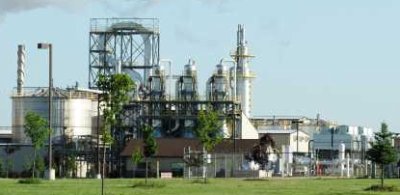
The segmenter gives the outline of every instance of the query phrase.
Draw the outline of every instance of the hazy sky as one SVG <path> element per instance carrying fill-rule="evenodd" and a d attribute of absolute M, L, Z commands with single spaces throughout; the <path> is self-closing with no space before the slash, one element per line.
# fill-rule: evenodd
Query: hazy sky
<path fill-rule="evenodd" d="M 232 0 L 44 0 L 0 0 L 0 63 L 1 67 L 0 98 L 0 126 L 11 126 L 11 101 L 9 97 L 16 82 L 17 45 L 21 43 L 26 45 L 27 59 L 26 86 L 47 86 L 48 79 L 47 52 L 36 49 L 36 43 L 44 41 L 53 43 L 54 51 L 54 78 L 55 86 L 62 87 L 71 86 L 77 81 L 84 87 L 88 82 L 88 45 L 89 19 L 96 17 L 156 17 L 160 19 L 161 37 L 161 58 L 173 59 L 173 68 L 177 74 L 190 57 L 196 60 L 199 72 L 200 88 L 204 89 L 205 82 L 220 59 L 228 56 L 235 45 L 237 24 L 244 24 L 251 52 L 257 57 L 252 60 L 251 66 L 257 77 L 254 82 L 253 105 L 253 115 L 302 115 L 314 118 L 319 112 L 322 118 L 344 124 L 365 126 L 377 129 L 382 121 L 387 121 L 391 130 L 400 132 L 399 110 L 400 88 L 400 1 L 378 0 L 338 0 L 332 1 L 310 0 L 250 0 L 244 1 Z"/>

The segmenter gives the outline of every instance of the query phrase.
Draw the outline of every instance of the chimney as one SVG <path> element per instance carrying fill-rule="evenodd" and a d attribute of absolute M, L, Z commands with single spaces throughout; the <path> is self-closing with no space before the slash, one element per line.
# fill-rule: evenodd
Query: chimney
<path fill-rule="evenodd" d="M 17 54 L 18 58 L 17 65 L 18 65 L 17 72 L 17 93 L 18 95 L 22 95 L 23 93 L 23 89 L 25 78 L 25 68 L 26 58 L 25 45 L 18 45 L 18 50 Z"/>

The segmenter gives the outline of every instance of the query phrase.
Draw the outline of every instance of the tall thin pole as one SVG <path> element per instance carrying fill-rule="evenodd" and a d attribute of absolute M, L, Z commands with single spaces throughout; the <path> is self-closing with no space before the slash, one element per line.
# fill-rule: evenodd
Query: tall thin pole
<path fill-rule="evenodd" d="M 298 155 L 299 151 L 299 121 L 297 121 L 296 124 L 296 145 L 297 143 L 296 148 L 296 155 Z"/>
<path fill-rule="evenodd" d="M 100 125 L 100 94 L 97 94 L 97 119 L 96 123 L 97 137 L 97 149 L 96 153 L 97 153 L 96 157 L 97 163 L 97 179 L 101 178 L 101 173 L 100 168 L 101 170 L 100 157 L 100 129 L 99 131 Z"/>
<path fill-rule="evenodd" d="M 52 93 L 53 87 L 52 68 L 52 44 L 49 44 L 49 85 L 49 108 L 48 116 L 49 120 L 49 134 L 48 139 L 49 145 L 48 150 L 49 162 L 48 160 L 49 166 L 49 178 L 51 181 L 52 177 L 52 173 L 51 175 L 52 167 Z"/>
<path fill-rule="evenodd" d="M 331 153 L 330 151 L 331 155 L 331 159 L 333 163 L 333 158 L 334 160 L 333 155 L 333 148 L 334 134 L 334 128 L 331 128 Z"/>

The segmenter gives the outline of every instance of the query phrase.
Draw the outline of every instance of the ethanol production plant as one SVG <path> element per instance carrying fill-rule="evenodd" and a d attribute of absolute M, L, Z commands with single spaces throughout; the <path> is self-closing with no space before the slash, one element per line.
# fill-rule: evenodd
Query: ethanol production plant
<path fill-rule="evenodd" d="M 245 37 L 245 31 L 242 25 L 238 25 L 237 38 L 237 45 L 231 61 L 223 60 L 216 66 L 216 71 L 206 83 L 206 99 L 201 99 L 199 94 L 205 94 L 198 91 L 199 80 L 198 82 L 196 62 L 191 58 L 184 67 L 181 75 L 172 75 L 170 68 L 167 75 L 159 56 L 160 36 L 158 24 L 158 19 L 149 18 L 145 19 L 133 18 L 97 18 L 91 20 L 89 55 L 89 87 L 97 90 L 96 81 L 100 74 L 109 75 L 117 73 L 126 73 L 133 79 L 138 87 L 132 95 L 131 102 L 124 107 L 124 113 L 120 116 L 124 124 L 120 125 L 125 131 L 114 131 L 123 143 L 127 140 L 141 137 L 141 129 L 144 124 L 149 124 L 155 129 L 157 137 L 194 138 L 193 130 L 196 124 L 197 115 L 200 110 L 212 108 L 219 111 L 220 117 L 224 124 L 221 130 L 226 138 L 231 137 L 244 139 L 253 138 L 258 138 L 258 134 L 249 121 L 251 110 L 251 80 L 254 76 L 249 69 L 249 58 L 253 57 L 249 53 Z M 176 94 L 171 94 L 173 87 Z M 226 64 L 233 65 L 228 69 Z"/>
<path fill-rule="evenodd" d="M 222 60 L 218 63 L 212 76 L 205 82 L 206 92 L 199 92 L 198 88 L 199 82 L 197 75 L 198 70 L 194 59 L 189 59 L 180 75 L 173 75 L 170 67 L 167 73 L 159 54 L 160 37 L 158 19 L 150 18 L 97 18 L 91 20 L 89 38 L 89 90 L 76 87 L 64 89 L 56 88 L 52 89 L 53 94 L 52 113 L 54 120 L 51 125 L 54 130 L 54 137 L 65 135 L 72 137 L 87 135 L 97 136 L 98 96 L 100 92 L 97 88 L 96 83 L 100 75 L 108 75 L 123 73 L 129 75 L 136 84 L 137 88 L 130 94 L 131 98 L 128 104 L 124 106 L 124 110 L 120 117 L 124 123 L 118 128 L 124 128 L 123 131 L 113 131 L 121 134 L 116 136 L 122 141 L 141 137 L 141 127 L 145 124 L 150 124 L 156 131 L 157 137 L 190 138 L 194 137 L 193 129 L 196 125 L 197 115 L 200 110 L 209 109 L 218 110 L 224 125 L 221 130 L 226 138 L 254 139 L 259 137 L 257 132 L 248 119 L 251 112 L 251 80 L 255 77 L 249 67 L 249 60 L 252 56 L 249 52 L 245 38 L 245 30 L 242 25 L 238 25 L 237 38 L 237 45 L 235 51 L 231 54 L 232 60 Z M 26 50 L 22 44 L 18 49 L 18 71 L 17 87 L 12 96 L 13 108 L 13 122 L 12 120 L 14 142 L 27 142 L 23 127 L 25 114 L 29 111 L 36 112 L 48 119 L 48 87 L 24 87 Z M 206 94 L 204 99 L 200 98 L 202 94 Z"/>
<path fill-rule="evenodd" d="M 161 138 L 195 138 L 194 129 L 196 125 L 199 111 L 212 109 L 218 111 L 219 117 L 223 125 L 221 131 L 226 139 L 258 139 L 258 133 L 248 118 L 251 116 L 251 81 L 256 76 L 250 71 L 249 62 L 251 56 L 245 38 L 245 30 L 242 25 L 238 25 L 237 36 L 237 43 L 235 51 L 231 53 L 232 60 L 222 59 L 215 67 L 213 74 L 205 81 L 198 81 L 198 69 L 195 60 L 191 59 L 183 67 L 182 74 L 174 75 L 171 71 L 171 61 L 167 72 L 160 54 L 160 36 L 158 19 L 150 18 L 91 18 L 89 37 L 89 76 L 88 89 L 81 88 L 77 85 L 66 89 L 41 87 L 24 87 L 26 50 L 23 45 L 18 47 L 18 73 L 17 86 L 12 95 L 12 130 L 14 143 L 25 144 L 30 142 L 24 132 L 24 117 L 28 111 L 36 112 L 44 118 L 48 120 L 49 106 L 49 88 L 53 94 L 51 106 L 52 119 L 51 126 L 53 131 L 52 144 L 60 145 L 72 143 L 76 149 L 84 139 L 91 146 L 76 154 L 76 159 L 86 166 L 85 170 L 89 167 L 100 169 L 99 160 L 99 154 L 106 150 L 110 172 L 117 172 L 121 175 L 121 170 L 127 166 L 125 161 L 121 160 L 120 153 L 129 140 L 141 138 L 143 125 L 149 125 L 154 128 L 156 137 Z M 130 93 L 130 99 L 119 116 L 122 123 L 112 129 L 115 143 L 112 148 L 104 148 L 100 142 L 101 111 L 98 106 L 101 93 L 96 85 L 100 75 L 109 75 L 123 73 L 129 75 L 138 87 Z M 200 93 L 198 85 L 205 84 L 205 91 Z"/>

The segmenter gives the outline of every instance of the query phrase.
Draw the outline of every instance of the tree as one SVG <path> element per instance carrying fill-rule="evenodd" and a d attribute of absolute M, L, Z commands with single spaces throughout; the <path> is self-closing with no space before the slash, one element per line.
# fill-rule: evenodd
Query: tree
<path fill-rule="evenodd" d="M 196 136 L 202 144 L 203 148 L 203 176 L 205 184 L 207 180 L 206 175 L 206 165 L 205 167 L 206 159 L 206 155 L 214 150 L 215 146 L 220 143 L 223 139 L 223 133 L 221 132 L 222 126 L 222 124 L 218 116 L 218 112 L 214 111 L 210 106 L 208 111 L 200 110 L 198 114 L 198 120 L 195 129 L 195 134 Z"/>
<path fill-rule="evenodd" d="M 396 161 L 396 155 L 395 150 L 391 143 L 393 134 L 388 130 L 388 126 L 386 123 L 382 123 L 381 126 L 381 131 L 376 133 L 374 137 L 375 141 L 371 143 L 372 147 L 368 150 L 366 155 L 367 159 L 368 159 L 377 164 L 381 165 L 381 186 L 383 189 L 384 181 L 384 169 L 385 165 L 387 165 Z"/>
<path fill-rule="evenodd" d="M 133 153 L 132 151 L 131 160 L 132 162 L 134 167 L 133 170 L 133 177 L 135 177 L 135 173 L 136 167 L 143 158 L 143 156 L 140 150 L 141 149 L 139 149 L 135 150 Z"/>
<path fill-rule="evenodd" d="M 44 146 L 45 142 L 46 139 L 50 130 L 47 128 L 48 124 L 48 122 L 43 118 L 37 114 L 33 112 L 28 112 L 25 116 L 25 123 L 24 127 L 25 129 L 25 133 L 31 140 L 34 150 L 33 166 L 32 171 L 32 178 L 35 178 L 36 164 L 37 155 L 37 151 Z"/>
<path fill-rule="evenodd" d="M 145 125 L 143 129 L 143 140 L 144 144 L 143 149 L 143 155 L 145 158 L 146 168 L 145 166 L 146 175 L 145 184 L 147 184 L 148 174 L 148 159 L 152 157 L 156 152 L 158 147 L 154 136 L 154 129 L 151 127 L 147 125 Z"/>
<path fill-rule="evenodd" d="M 259 165 L 261 170 L 266 170 L 269 160 L 269 154 L 277 152 L 275 150 L 275 143 L 271 136 L 268 134 L 266 134 L 260 138 L 259 143 L 252 147 L 250 154 L 245 157 L 248 161 L 253 161 Z"/>
<path fill-rule="evenodd" d="M 98 88 L 103 92 L 99 101 L 101 102 L 99 105 L 101 108 L 103 116 L 103 123 L 101 128 L 103 147 L 103 156 L 102 181 L 102 195 L 104 192 L 104 173 L 105 161 L 106 153 L 105 146 L 113 143 L 114 139 L 112 136 L 111 131 L 112 128 L 121 123 L 117 121 L 117 116 L 122 110 L 124 105 L 129 99 L 129 93 L 135 88 L 135 84 L 130 77 L 126 74 L 114 74 L 112 75 L 100 75 L 97 84 Z"/>

